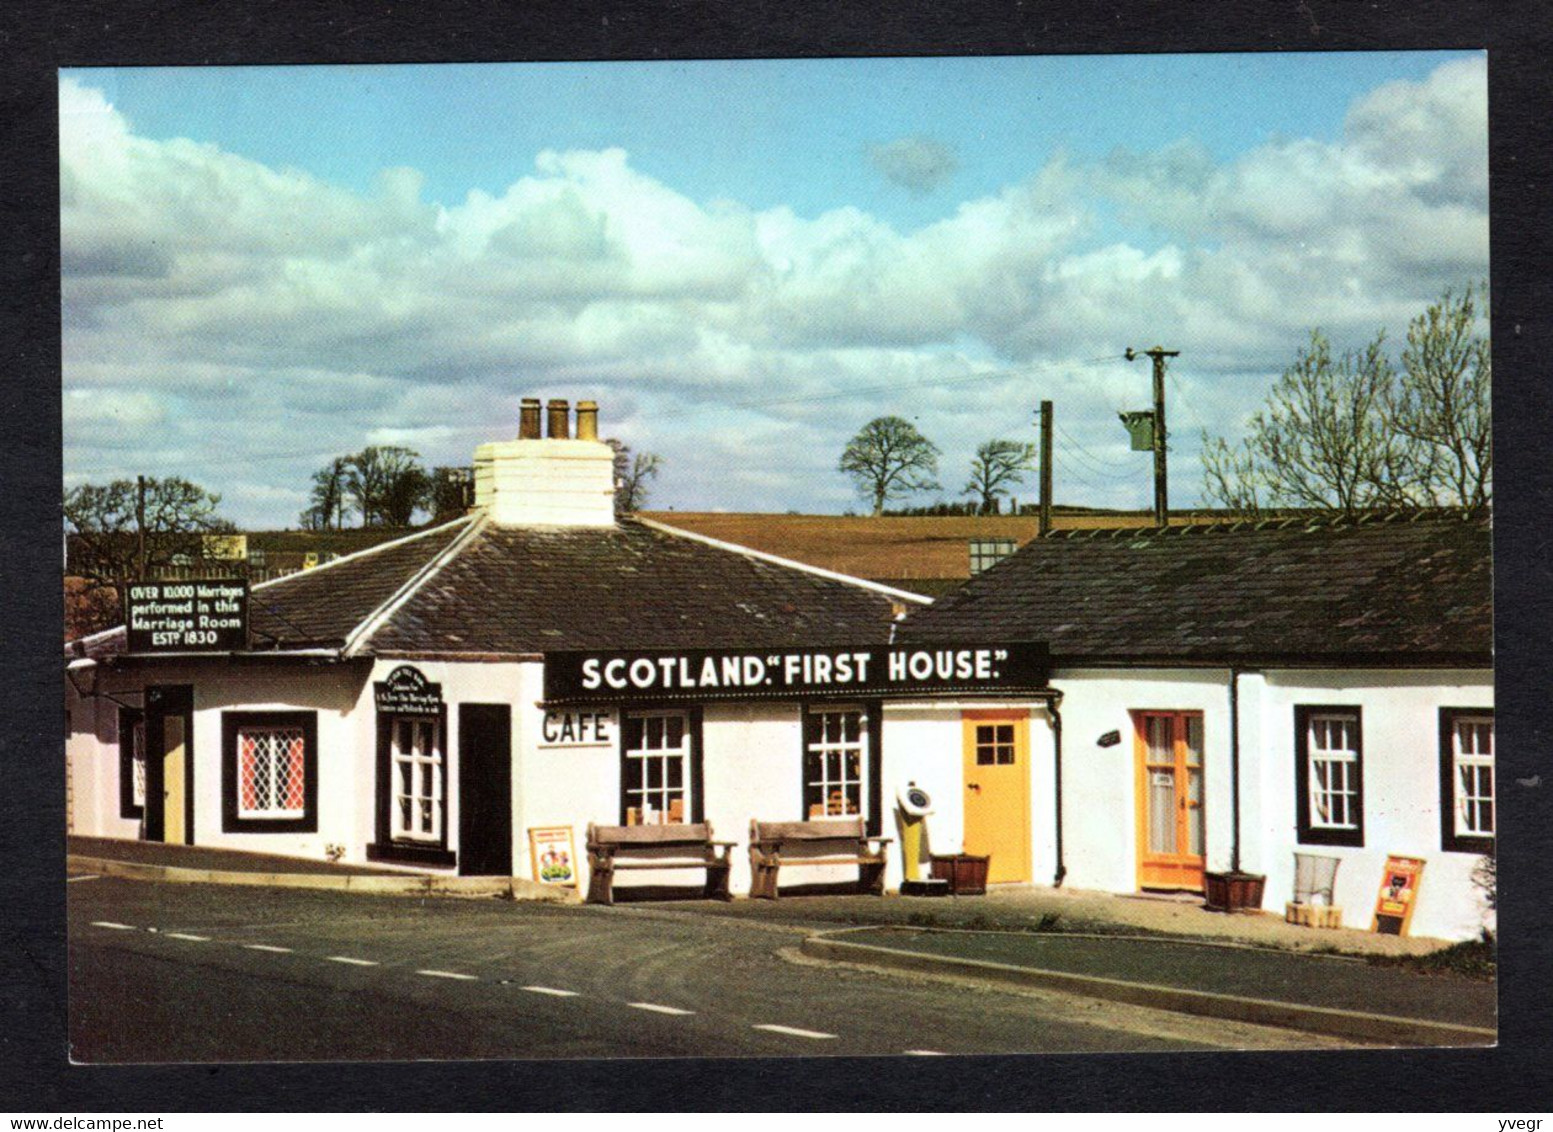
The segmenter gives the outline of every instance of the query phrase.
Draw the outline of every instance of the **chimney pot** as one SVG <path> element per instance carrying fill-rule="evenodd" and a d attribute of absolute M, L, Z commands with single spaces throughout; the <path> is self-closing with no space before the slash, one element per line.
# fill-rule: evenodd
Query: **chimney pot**
<path fill-rule="evenodd" d="M 577 416 L 576 427 L 577 439 L 597 441 L 598 437 L 598 404 L 591 399 L 577 402 L 576 412 Z"/>
<path fill-rule="evenodd" d="M 537 398 L 523 398 L 520 403 L 520 418 L 518 439 L 540 439 L 542 435 L 541 428 L 541 401 Z"/>
<path fill-rule="evenodd" d="M 568 439 L 570 435 L 569 404 L 565 399 L 551 399 L 548 403 L 548 437 L 554 439 Z"/>

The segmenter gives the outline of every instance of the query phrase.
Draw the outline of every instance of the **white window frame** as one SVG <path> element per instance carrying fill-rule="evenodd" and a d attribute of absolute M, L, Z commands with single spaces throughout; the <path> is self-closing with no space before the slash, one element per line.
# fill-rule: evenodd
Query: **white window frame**
<path fill-rule="evenodd" d="M 443 826 L 446 761 L 441 716 L 396 714 L 391 717 L 389 742 L 390 808 L 390 830 L 393 841 L 441 844 L 443 840 Z M 429 829 L 422 826 L 423 808 L 429 803 Z M 402 739 L 406 729 L 411 733 L 410 749 L 404 749 Z M 410 786 L 408 793 L 404 788 L 404 774 L 408 769 Z M 404 804 L 410 802 L 410 820 L 405 821 Z M 425 791 L 428 768 L 430 772 L 430 793 Z"/>
<path fill-rule="evenodd" d="M 1453 822 L 1456 837 L 1493 839 L 1497 824 L 1495 751 L 1494 717 L 1488 714 L 1476 715 L 1461 713 L 1452 716 L 1450 738 L 1452 754 L 1451 769 Z M 1487 753 L 1462 751 L 1463 725 L 1486 726 L 1489 746 Z M 1461 770 L 1465 767 L 1488 770 L 1489 790 L 1486 796 L 1465 791 Z M 1485 830 L 1472 827 L 1472 816 L 1476 814 L 1477 806 L 1468 804 L 1487 800 L 1490 826 Z M 1480 773 L 1473 773 L 1474 784 L 1481 779 Z"/>
<path fill-rule="evenodd" d="M 621 728 L 622 794 L 626 811 L 635 810 L 638 824 L 669 824 L 673 796 L 679 796 L 682 822 L 692 821 L 692 723 L 689 711 L 673 709 L 627 712 Z M 680 720 L 680 735 L 678 747 L 667 746 L 668 719 Z M 659 786 L 649 786 L 650 776 L 646 767 L 649 761 L 661 762 Z M 680 766 L 679 787 L 669 787 L 669 762 L 678 759 Z M 629 746 L 634 723 L 641 723 L 642 746 Z M 663 746 L 650 745 L 653 721 L 660 721 L 659 733 L 663 740 Z M 664 804 L 649 811 L 649 800 L 655 797 Z M 638 773 L 628 773 L 634 765 Z M 629 785 L 634 779 L 640 786 Z"/>
<path fill-rule="evenodd" d="M 1360 830 L 1360 765 L 1362 745 L 1360 717 L 1355 714 L 1333 711 L 1311 712 L 1307 720 L 1307 736 L 1309 827 L 1314 830 L 1356 832 Z M 1330 740 L 1331 724 L 1342 724 L 1348 739 L 1348 747 L 1334 747 L 1318 744 L 1317 724 L 1327 724 L 1327 735 Z M 1322 798 L 1343 799 L 1344 820 L 1340 822 L 1323 816 Z M 1332 771 L 1341 768 L 1343 789 L 1333 789 Z M 1324 787 L 1317 767 L 1324 763 L 1328 769 Z"/>
<path fill-rule="evenodd" d="M 869 817 L 869 743 L 868 713 L 863 706 L 854 704 L 826 704 L 808 707 L 804 721 L 803 780 L 804 820 L 811 820 L 808 797 L 811 788 L 817 788 L 826 812 L 820 818 Z M 854 813 L 834 814 L 828 813 L 830 793 L 839 788 L 845 800 L 849 787 L 856 787 L 858 808 Z M 826 717 L 856 715 L 858 722 L 856 740 L 845 739 L 845 724 L 841 725 L 840 738 L 830 739 Z M 847 753 L 856 751 L 858 772 L 855 780 L 846 774 Z M 809 739 L 810 723 L 819 718 L 820 737 L 816 742 Z M 810 779 L 811 760 L 819 765 L 819 779 Z M 832 761 L 839 770 L 839 776 L 834 778 L 830 774 Z"/>
<path fill-rule="evenodd" d="M 295 809 L 279 805 L 278 787 L 279 779 L 275 767 L 271 767 L 269 777 L 269 797 L 258 799 L 259 804 L 251 808 L 244 804 L 242 753 L 245 738 L 262 734 L 294 734 L 295 740 L 302 744 L 303 753 L 302 764 L 304 776 L 307 772 L 306 742 L 308 733 L 301 723 L 267 724 L 242 723 L 237 726 L 235 749 L 232 756 L 237 759 L 236 774 L 237 794 L 236 805 L 238 819 L 298 819 L 307 817 L 307 785 L 304 777 L 301 793 L 301 801 Z M 269 757 L 273 758 L 278 746 L 271 744 Z"/>

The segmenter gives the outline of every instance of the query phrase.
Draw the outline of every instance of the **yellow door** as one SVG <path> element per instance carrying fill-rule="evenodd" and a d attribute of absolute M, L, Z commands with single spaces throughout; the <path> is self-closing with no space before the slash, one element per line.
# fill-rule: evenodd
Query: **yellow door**
<path fill-rule="evenodd" d="M 988 882 L 1029 882 L 1031 850 L 1030 819 L 1029 713 L 1002 711 L 965 711 L 963 718 L 964 849 L 967 854 L 990 855 Z"/>
<path fill-rule="evenodd" d="M 1203 767 L 1203 716 L 1195 712 L 1135 711 L 1138 883 L 1140 888 L 1202 891 L 1203 886 L 1204 854 Z"/>
<path fill-rule="evenodd" d="M 185 787 L 186 775 L 185 760 L 187 756 L 184 729 L 184 717 L 176 715 L 163 717 L 164 736 L 163 773 L 163 841 L 170 844 L 185 844 Z"/>

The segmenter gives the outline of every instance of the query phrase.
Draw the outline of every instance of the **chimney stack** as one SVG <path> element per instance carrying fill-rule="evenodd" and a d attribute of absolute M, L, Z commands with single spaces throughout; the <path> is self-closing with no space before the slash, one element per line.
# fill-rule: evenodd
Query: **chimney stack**
<path fill-rule="evenodd" d="M 520 403 L 520 418 L 518 439 L 538 439 L 542 438 L 541 425 L 541 401 L 537 398 L 523 398 Z"/>
<path fill-rule="evenodd" d="M 548 404 L 548 425 L 547 434 L 549 439 L 566 439 L 570 438 L 569 403 L 563 399 L 551 399 Z"/>
<path fill-rule="evenodd" d="M 474 456 L 474 482 L 475 506 L 484 509 L 498 526 L 612 527 L 615 523 L 614 500 L 613 450 L 598 439 L 598 405 L 592 400 L 577 403 L 576 440 L 571 437 L 570 405 L 564 398 L 548 400 L 546 435 L 541 434 L 541 398 L 521 398 L 519 435 L 516 440 L 479 445 Z"/>

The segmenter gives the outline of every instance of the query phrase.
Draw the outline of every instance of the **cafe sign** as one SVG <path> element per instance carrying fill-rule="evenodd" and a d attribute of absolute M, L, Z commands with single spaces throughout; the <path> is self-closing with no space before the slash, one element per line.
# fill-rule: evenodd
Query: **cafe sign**
<path fill-rule="evenodd" d="M 245 579 L 213 580 L 139 581 L 125 587 L 125 620 L 129 653 L 232 652 L 248 649 L 249 588 Z"/>
<path fill-rule="evenodd" d="M 1046 687 L 1050 656 L 1044 642 L 992 643 L 737 650 L 568 651 L 545 654 L 544 695 L 546 702 L 605 702 L 650 699 L 731 699 L 908 696 L 925 693 L 990 693 L 1040 690 Z"/>
<path fill-rule="evenodd" d="M 429 682 L 420 670 L 410 665 L 401 665 L 393 670 L 386 681 L 376 682 L 374 686 L 376 708 L 380 712 L 420 714 L 435 714 L 441 711 L 443 704 L 441 684 Z"/>

